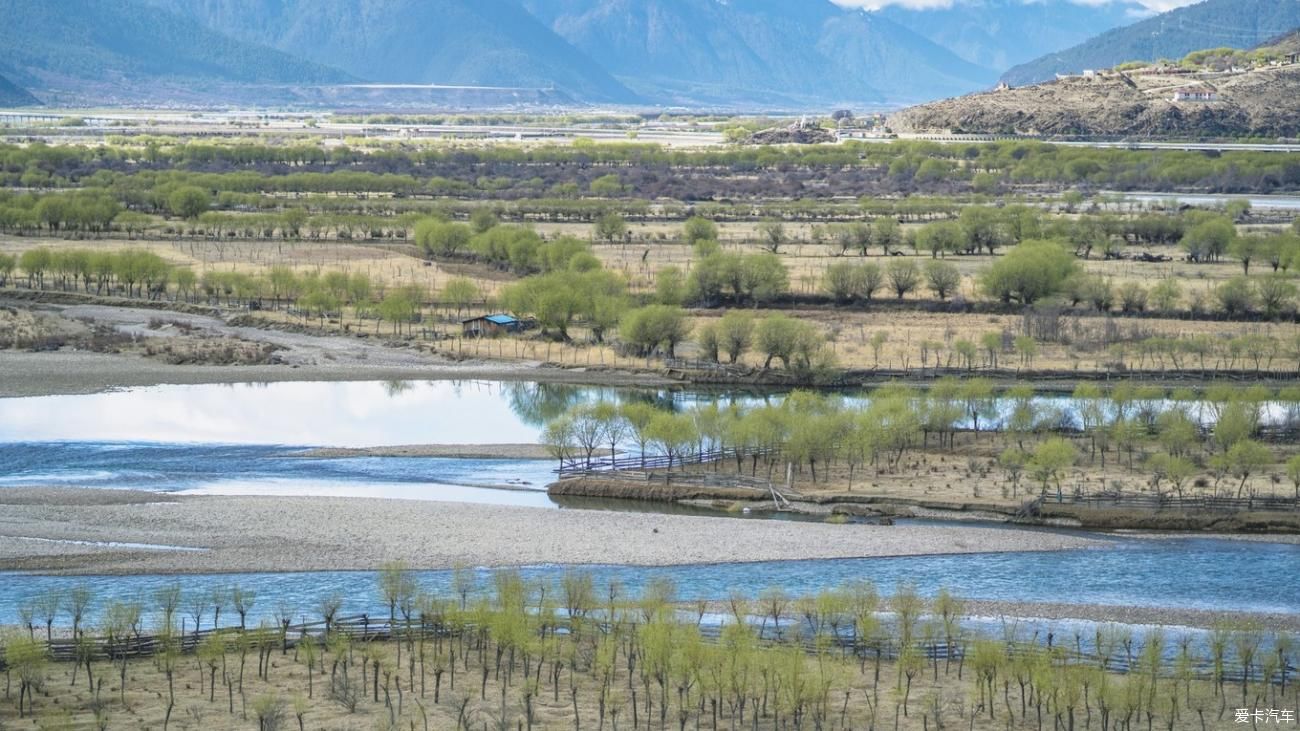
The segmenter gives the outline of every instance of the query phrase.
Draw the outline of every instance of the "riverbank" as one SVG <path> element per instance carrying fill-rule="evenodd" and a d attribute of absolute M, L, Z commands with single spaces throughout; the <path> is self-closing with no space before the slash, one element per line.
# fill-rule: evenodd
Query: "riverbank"
<path fill-rule="evenodd" d="M 91 393 L 117 388 L 188 384 L 331 380 L 429 380 L 484 379 L 606 386 L 686 386 L 764 389 L 815 388 L 867 388 L 897 382 L 928 384 L 941 377 L 970 375 L 960 368 L 885 368 L 848 365 L 835 375 L 812 382 L 781 369 L 720 370 L 635 362 L 615 366 L 547 361 L 534 351 L 532 359 L 494 357 L 491 350 L 479 357 L 436 351 L 436 342 L 386 337 L 370 332 L 330 332 L 251 317 L 244 311 L 172 302 L 152 302 L 67 292 L 0 291 L 0 327 L 7 307 L 24 318 L 26 350 L 0 350 L 0 398 Z M 982 375 L 1000 386 L 1031 381 L 1036 390 L 1064 392 L 1085 381 L 1114 380 L 1118 374 L 1102 370 L 1008 368 L 983 370 Z M 1210 383 L 1221 379 L 1267 382 L 1276 375 L 1254 371 L 1197 371 L 1139 370 L 1128 368 L 1123 378 L 1168 388 Z"/>
<path fill-rule="evenodd" d="M 1300 540 L 1300 514 L 1275 512 L 1198 512 L 1178 510 L 1149 510 L 1044 502 L 1025 512 L 1020 505 L 996 500 L 948 500 L 937 498 L 920 499 L 889 495 L 818 493 L 794 496 L 780 508 L 801 514 L 834 516 L 871 521 L 905 518 L 931 519 L 962 522 L 1002 522 L 1029 525 L 1076 528 L 1095 531 L 1141 531 L 1288 536 Z M 602 498 L 663 503 L 681 503 L 727 510 L 771 511 L 777 509 L 773 496 L 764 489 L 697 484 L 685 472 L 678 483 L 661 479 L 627 479 L 616 475 L 567 478 L 548 485 L 548 494 L 555 498 Z"/>
<path fill-rule="evenodd" d="M 48 573 L 111 574 L 375 569 L 388 561 L 403 559 L 414 568 L 433 569 L 457 566 L 512 566 L 546 564 L 620 564 L 665 566 L 697 563 L 1063 550 L 1104 545 L 1105 540 L 1037 531 L 955 526 L 910 526 L 906 528 L 779 521 L 739 521 L 734 519 L 378 499 L 264 497 L 167 496 L 139 492 L 109 505 L 99 490 L 16 488 L 0 492 L 0 570 L 27 570 Z M 174 547 L 181 550 L 131 547 L 127 544 Z"/>
<path fill-rule="evenodd" d="M 520 381 L 582 385 L 633 386 L 666 386 L 680 383 L 648 375 L 602 370 L 549 367 L 539 363 L 438 362 L 410 363 L 405 364 L 326 361 L 301 365 L 284 364 L 239 366 L 207 365 L 175 365 L 151 360 L 140 356 L 78 351 L 33 352 L 0 351 L 0 398 L 86 394 L 118 389 L 176 385 L 316 381 L 483 380 Z"/>
<path fill-rule="evenodd" d="M 0 311 L 7 307 L 34 320 L 28 324 L 39 350 L 0 350 L 0 397 L 13 397 L 94 393 L 112 389 L 164 385 L 298 381 L 416 380 L 454 380 L 473 379 L 624 386 L 679 384 L 656 373 L 596 367 L 559 366 L 531 360 L 457 358 L 431 352 L 406 341 L 282 329 L 242 323 L 241 319 L 212 308 L 184 306 L 178 311 L 135 301 L 40 293 L 40 303 L 17 298 L 14 292 L 0 295 Z M 252 349 L 263 355 L 251 363 L 235 364 L 211 358 L 224 355 L 225 349 Z M 188 354 L 184 362 L 176 362 L 178 353 Z"/>

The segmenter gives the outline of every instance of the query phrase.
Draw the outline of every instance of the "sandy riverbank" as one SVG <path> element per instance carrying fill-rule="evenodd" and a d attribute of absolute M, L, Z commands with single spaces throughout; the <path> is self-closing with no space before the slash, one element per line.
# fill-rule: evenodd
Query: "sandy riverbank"
<path fill-rule="evenodd" d="M 956 526 L 912 526 L 905 528 L 732 519 L 376 499 L 259 497 L 180 497 L 162 501 L 150 493 L 136 493 L 132 499 L 109 504 L 95 490 L 55 489 L 6 490 L 0 497 L 0 568 L 76 573 L 287 571 L 373 569 L 387 561 L 401 559 L 418 568 L 444 568 L 460 565 L 506 566 L 548 563 L 670 565 L 723 561 L 749 561 L 1070 549 L 1098 545 L 1104 540 L 1032 531 Z M 168 545 L 207 550 L 177 551 L 125 548 L 118 544 Z"/>

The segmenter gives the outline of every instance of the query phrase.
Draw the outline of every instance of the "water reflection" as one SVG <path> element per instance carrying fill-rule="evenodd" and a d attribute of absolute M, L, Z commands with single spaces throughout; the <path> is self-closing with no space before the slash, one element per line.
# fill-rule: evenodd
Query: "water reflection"
<path fill-rule="evenodd" d="M 513 411 L 511 398 L 503 398 L 504 385 L 491 381 L 451 382 L 400 382 L 283 382 L 267 384 L 172 385 L 84 395 L 0 399 L 0 442 L 39 441 L 200 442 L 230 444 L 281 444 L 335 446 L 384 446 L 410 444 L 490 444 L 535 442 L 539 423 L 525 421 Z"/>
<path fill-rule="evenodd" d="M 673 410 L 711 401 L 750 403 L 775 396 L 744 392 L 696 392 L 521 382 L 471 381 L 398 381 L 352 382 L 288 382 L 157 386 L 94 394 L 0 399 L 0 442 L 68 441 L 301 445 L 320 446 L 390 446 L 412 444 L 498 444 L 535 442 L 544 424 L 580 402 L 602 400 L 621 402 L 642 401 Z"/>
<path fill-rule="evenodd" d="M 346 446 L 389 446 L 411 444 L 492 444 L 535 443 L 544 424 L 578 403 L 605 400 L 617 402 L 641 401 L 676 411 L 707 403 L 750 406 L 780 402 L 784 395 L 775 391 L 639 389 L 475 380 L 465 381 L 285 382 L 265 384 L 216 384 L 154 387 L 98 394 L 0 399 L 0 442 L 73 440 L 92 442 L 145 442 Z M 1067 394 L 1036 394 L 1032 400 L 1042 421 L 1066 429 L 1078 427 L 1078 403 Z M 1212 423 L 1216 411 L 1203 401 L 1173 402 L 1163 397 L 1132 402 L 1129 414 L 1145 420 L 1176 406 L 1200 423 Z M 1300 415 L 1297 405 L 1267 402 L 1260 405 L 1261 423 L 1277 424 Z M 993 428 L 1003 421 L 1015 405 L 1011 399 L 999 398 L 989 404 L 980 422 Z M 853 389 L 839 393 L 848 405 L 863 406 L 870 398 L 869 391 Z M 1114 417 L 1114 404 L 1103 402 L 1100 413 L 1108 419 Z"/>
<path fill-rule="evenodd" d="M 478 495 L 474 488 L 508 486 L 519 489 L 481 495 L 472 501 L 527 505 L 549 505 L 543 490 L 553 477 L 551 460 L 519 460 L 417 457 L 389 458 L 379 457 L 305 458 L 300 451 L 265 445 L 233 445 L 77 442 L 9 442 L 0 453 L 0 486 L 67 486 L 101 488 L 132 488 L 167 492 L 186 491 L 213 494 L 334 495 L 462 500 Z"/>

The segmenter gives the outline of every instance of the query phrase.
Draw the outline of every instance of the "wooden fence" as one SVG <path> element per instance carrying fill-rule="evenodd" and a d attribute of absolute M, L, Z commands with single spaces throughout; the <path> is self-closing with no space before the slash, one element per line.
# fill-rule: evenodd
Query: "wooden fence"
<path fill-rule="evenodd" d="M 707 464 L 724 460 L 737 458 L 737 451 L 732 449 L 721 450 L 699 451 L 676 455 L 641 455 L 621 457 L 615 455 L 600 457 L 594 455 L 589 459 L 583 455 L 568 455 L 562 459 L 557 471 L 561 476 L 582 474 L 669 469 L 690 465 Z M 777 453 L 775 449 L 742 449 L 739 453 L 740 460 Z"/>
<path fill-rule="evenodd" d="M 233 640 L 245 639 L 253 650 L 260 634 L 262 646 L 286 652 L 302 642 L 322 643 L 328 634 L 346 634 L 355 642 L 385 641 L 395 638 L 416 640 L 450 636 L 454 633 L 444 624 L 422 616 L 412 617 L 409 623 L 399 616 L 394 622 L 363 614 L 333 619 L 328 625 L 324 620 L 249 630 L 233 627 L 182 633 L 171 637 L 182 654 L 192 654 L 211 635 L 219 633 Z M 149 658 L 157 653 L 168 639 L 162 636 L 136 633 L 110 643 L 106 638 L 58 639 L 48 642 L 49 656 L 55 661 L 76 662 Z M 1139 670 L 1140 641 L 1126 649 L 1120 646 L 1105 657 L 1080 645 L 1088 635 L 1055 637 L 1036 633 L 1030 639 L 1007 642 L 1007 651 L 1011 657 L 1047 646 L 1059 657 L 1077 664 L 1091 665 L 1122 674 Z M 897 659 L 905 647 L 896 640 L 877 634 L 869 637 L 857 635 L 850 622 L 836 627 L 827 623 L 820 628 L 837 651 L 867 660 L 878 656 L 885 661 Z M 810 653 L 819 652 L 818 627 L 796 616 L 783 614 L 781 629 L 767 617 L 750 615 L 747 620 L 756 626 L 760 643 L 770 645 L 794 642 Z M 959 628 L 951 637 L 910 643 L 926 660 L 964 662 L 971 644 L 977 637 Z M 701 635 L 708 641 L 720 640 L 722 624 L 700 624 Z M 1204 678 L 1212 677 L 1213 668 L 1209 657 L 1198 657 L 1193 668 Z M 598 615 L 588 615 L 589 626 L 600 632 L 611 632 L 611 623 Z M 550 630 L 571 631 L 570 617 L 558 616 Z M 1241 680 L 1243 673 L 1240 667 L 1228 667 L 1223 678 L 1228 681 Z M 634 630 L 639 623 L 636 618 L 622 615 L 617 624 Z M 684 608 L 679 611 L 679 621 L 688 621 L 693 613 Z M 1287 662 L 1287 675 L 1297 671 L 1293 658 Z M 460 631 L 474 634 L 477 630 L 471 625 L 463 625 Z"/>
<path fill-rule="evenodd" d="M 1030 503 L 1021 511 L 1033 514 L 1040 506 L 1049 504 L 1076 505 L 1092 508 L 1139 509 L 1144 510 L 1169 510 L 1193 512 L 1238 512 L 1257 511 L 1300 512 L 1300 499 L 1292 497 L 1246 497 L 1240 498 L 1205 496 L 1154 495 L 1119 493 L 1094 493 L 1090 494 L 1066 494 L 1041 496 Z"/>
<path fill-rule="evenodd" d="M 84 660 L 88 656 L 96 660 L 148 657 L 157 654 L 167 641 L 173 641 L 180 652 L 187 654 L 195 652 L 200 645 L 212 635 L 219 634 L 233 638 L 241 636 L 255 642 L 259 636 L 277 648 L 287 650 L 305 639 L 322 640 L 327 633 L 345 634 L 357 641 L 383 640 L 392 637 L 396 630 L 404 630 L 401 618 L 393 627 L 386 618 L 378 619 L 364 614 L 333 619 L 329 625 L 323 620 L 311 622 L 245 629 L 233 627 L 195 631 L 179 631 L 170 637 L 133 632 L 124 637 L 112 639 L 111 643 L 107 637 L 55 638 L 47 643 L 50 657 L 57 661 Z M 428 637 L 445 631 L 439 626 L 428 624 L 421 625 L 420 619 L 412 619 L 411 632 Z"/>

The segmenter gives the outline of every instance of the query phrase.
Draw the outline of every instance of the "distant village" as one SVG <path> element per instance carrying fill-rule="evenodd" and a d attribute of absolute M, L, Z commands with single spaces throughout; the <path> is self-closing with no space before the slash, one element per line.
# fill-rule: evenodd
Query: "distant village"
<path fill-rule="evenodd" d="M 1210 103 L 1222 100 L 1219 91 L 1211 82 L 1216 78 L 1223 79 L 1264 70 L 1281 68 L 1300 64 L 1300 52 L 1272 53 L 1265 50 L 1253 52 L 1224 48 L 1195 52 L 1179 62 L 1162 60 L 1155 63 L 1133 62 L 1106 70 L 1086 69 L 1078 74 L 1056 74 L 1056 81 L 1104 79 L 1118 79 L 1135 88 L 1140 88 L 1133 80 L 1141 77 L 1148 85 L 1152 77 L 1170 77 L 1172 81 L 1183 77 L 1185 82 L 1145 89 L 1147 93 L 1170 92 L 1169 100 L 1176 103 Z M 1002 81 L 994 90 L 1003 91 L 1013 88 Z"/>

